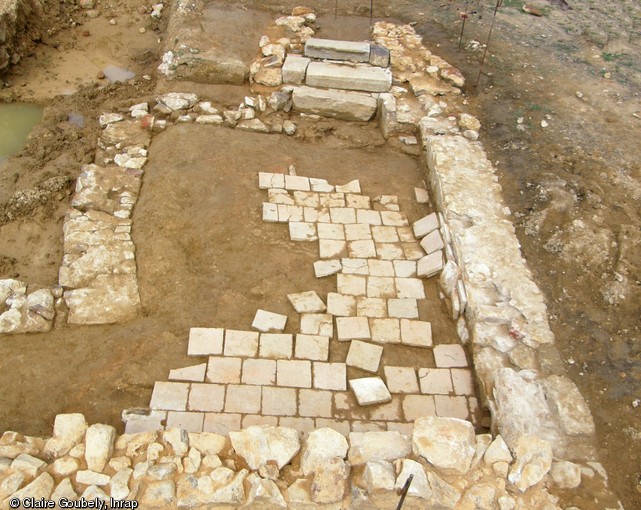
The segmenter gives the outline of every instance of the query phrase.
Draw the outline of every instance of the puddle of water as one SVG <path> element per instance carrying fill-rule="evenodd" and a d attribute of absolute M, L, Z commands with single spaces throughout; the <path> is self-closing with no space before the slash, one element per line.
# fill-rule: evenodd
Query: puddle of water
<path fill-rule="evenodd" d="M 83 128 L 85 124 L 85 118 L 83 115 L 75 113 L 74 114 L 73 112 L 68 114 L 68 122 L 81 128 Z"/>
<path fill-rule="evenodd" d="M 0 103 L 0 167 L 6 158 L 18 151 L 23 147 L 33 126 L 42 119 L 43 112 L 43 108 L 37 105 L 21 103 Z"/>
<path fill-rule="evenodd" d="M 126 69 L 116 66 L 112 65 L 108 65 L 103 68 L 104 75 L 110 82 L 114 82 L 118 81 L 123 82 L 134 77 L 135 77 L 135 73 Z"/>

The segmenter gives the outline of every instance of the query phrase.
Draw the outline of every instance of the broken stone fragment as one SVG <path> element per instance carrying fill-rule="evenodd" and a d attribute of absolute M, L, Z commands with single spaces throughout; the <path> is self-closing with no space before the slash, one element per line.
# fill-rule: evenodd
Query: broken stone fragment
<path fill-rule="evenodd" d="M 368 432 L 351 432 L 349 435 L 350 448 L 348 454 L 349 461 L 354 466 L 365 464 L 372 460 L 376 460 L 393 461 L 410 455 L 412 449 L 410 439 L 405 435 L 397 431 L 372 431 Z"/>
<path fill-rule="evenodd" d="M 104 469 L 113 452 L 114 443 L 116 432 L 113 426 L 101 424 L 95 424 L 88 428 L 86 432 L 86 436 L 85 445 L 86 445 L 85 458 L 87 463 L 88 469 L 96 472 L 101 473 Z"/>
<path fill-rule="evenodd" d="M 475 452 L 475 439 L 474 429 L 471 423 L 461 419 L 429 416 L 419 418 L 415 420 L 412 440 L 414 453 L 423 457 L 433 466 L 444 474 L 464 475 L 469 471 Z"/>
<path fill-rule="evenodd" d="M 385 384 L 380 377 L 366 377 L 368 378 L 353 379 L 348 382 L 356 398 L 359 405 L 363 406 L 384 403 L 391 401 L 391 395 Z"/>
<path fill-rule="evenodd" d="M 306 477 L 311 475 L 327 464 L 327 462 L 334 458 L 345 459 L 348 449 L 348 443 L 345 437 L 335 430 L 328 428 L 321 428 L 313 431 L 308 436 L 303 449 L 301 460 L 301 468 Z"/>
<path fill-rule="evenodd" d="M 257 470 L 271 462 L 275 462 L 278 468 L 281 469 L 290 462 L 300 449 L 300 441 L 296 430 L 284 427 L 265 426 L 252 426 L 238 432 L 230 432 L 229 437 L 236 453 L 244 458 L 251 470 Z"/>
<path fill-rule="evenodd" d="M 198 96 L 195 94 L 189 93 L 171 92 L 158 97 L 156 100 L 164 105 L 172 111 L 185 110 L 192 108 L 198 101 Z"/>
<path fill-rule="evenodd" d="M 549 442 L 532 435 L 526 434 L 521 434 L 516 441 L 513 450 L 516 460 L 511 469 L 508 475 L 508 479 L 520 492 L 524 492 L 530 487 L 540 482 L 545 477 L 552 467 L 552 448 Z"/>
<path fill-rule="evenodd" d="M 66 454 L 76 445 L 82 442 L 88 427 L 85 417 L 79 413 L 61 414 L 57 415 L 54 421 L 53 434 L 52 438 L 48 440 L 45 445 L 44 452 L 47 457 L 54 458 L 60 457 Z"/>

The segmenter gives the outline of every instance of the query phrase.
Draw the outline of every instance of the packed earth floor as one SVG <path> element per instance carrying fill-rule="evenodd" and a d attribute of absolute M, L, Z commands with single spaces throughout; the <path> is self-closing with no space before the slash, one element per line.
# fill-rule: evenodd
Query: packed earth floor
<path fill-rule="evenodd" d="M 548 300 L 552 328 L 569 373 L 587 399 L 596 421 L 600 452 L 613 487 L 627 508 L 638 508 L 641 471 L 641 369 L 639 331 L 639 147 L 632 142 L 638 138 L 640 115 L 637 11 L 631 2 L 604 2 L 592 9 L 571 1 L 572 10 L 562 10 L 559 2 L 542 2 L 544 17 L 525 14 L 517 2 L 508 2 L 500 9 L 489 58 L 478 89 L 473 88 L 482 49 L 470 41 L 484 41 L 490 23 L 492 2 L 401 2 L 376 2 L 375 18 L 414 22 L 426 45 L 463 71 L 468 81 L 466 102 L 482 122 L 481 141 L 499 170 L 505 200 L 513 211 L 524 254 Z M 0 337 L 0 431 L 17 430 L 26 434 L 49 435 L 55 414 L 82 411 L 90 422 L 110 423 L 122 431 L 121 410 L 149 405 L 155 381 L 167 381 L 169 370 L 195 364 L 187 354 L 190 327 L 249 329 L 258 308 L 288 315 L 287 331 L 298 332 L 299 323 L 285 295 L 314 289 L 323 297 L 336 290 L 336 278 L 315 279 L 312 263 L 318 259 L 317 244 L 291 242 L 287 226 L 262 223 L 264 192 L 258 189 L 257 172 L 286 172 L 292 164 L 299 175 L 323 178 L 337 185 L 359 178 L 365 195 L 397 195 L 406 214 L 416 220 L 428 211 L 415 203 L 413 188 L 422 184 L 415 153 L 401 143 L 385 142 L 376 127 L 323 121 L 300 128 L 296 139 L 193 125 L 177 126 L 153 138 L 141 195 L 133 215 L 142 314 L 124 325 L 57 328 L 48 333 Z M 81 164 L 93 161 L 100 113 L 128 109 L 134 102 L 151 100 L 157 93 L 156 73 L 167 21 L 152 19 L 136 3 L 97 5 L 102 15 L 94 19 L 79 10 L 61 11 L 42 27 L 43 41 L 5 76 L 1 97 L 8 100 L 37 100 L 48 106 L 27 147 L 2 167 L 0 195 L 3 207 L 0 278 L 15 278 L 46 287 L 56 283 L 63 253 L 62 223 Z M 335 21 L 332 4 L 319 6 L 320 37 L 368 39 L 368 4 L 347 1 L 339 3 L 340 15 Z M 242 2 L 247 17 L 242 39 L 232 22 L 223 32 L 232 48 L 253 54 L 264 26 L 280 8 L 273 2 Z M 453 344 L 457 333 L 438 297 L 437 284 L 427 284 L 419 315 L 431 322 L 434 341 Z M 246 87 L 193 85 L 193 91 L 233 106 L 249 93 Z M 137 78 L 112 85 L 95 76 L 108 63 L 136 71 Z M 43 197 L 25 204 L 10 200 L 17 191 L 35 189 L 49 178 L 63 176 L 62 183 L 38 189 Z M 413 352 L 400 349 L 384 362 L 393 366 L 429 368 L 413 361 Z M 457 51 L 460 11 L 473 11 L 467 23 L 463 50 Z M 69 122 L 69 113 L 79 113 L 87 120 L 82 127 Z M 344 358 L 347 346 L 335 345 Z"/>

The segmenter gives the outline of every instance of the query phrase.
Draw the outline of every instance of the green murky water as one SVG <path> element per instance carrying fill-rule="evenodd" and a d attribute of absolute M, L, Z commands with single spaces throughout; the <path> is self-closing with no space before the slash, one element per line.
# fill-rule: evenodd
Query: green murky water
<path fill-rule="evenodd" d="M 21 103 L 0 103 L 0 164 L 11 155 L 20 150 L 24 145 L 33 126 L 41 120 L 43 113 L 43 108 L 37 105 Z"/>

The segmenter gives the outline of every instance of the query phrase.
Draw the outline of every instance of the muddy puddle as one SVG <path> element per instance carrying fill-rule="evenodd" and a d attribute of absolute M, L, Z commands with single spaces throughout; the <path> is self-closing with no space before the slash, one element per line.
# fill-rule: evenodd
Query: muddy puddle
<path fill-rule="evenodd" d="M 43 112 L 43 108 L 37 105 L 25 103 L 0 103 L 0 166 L 10 156 L 20 150 L 24 145 L 34 125 L 38 123 L 42 118 Z"/>

